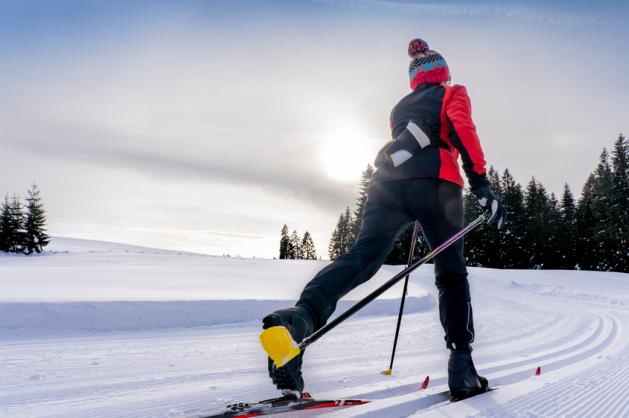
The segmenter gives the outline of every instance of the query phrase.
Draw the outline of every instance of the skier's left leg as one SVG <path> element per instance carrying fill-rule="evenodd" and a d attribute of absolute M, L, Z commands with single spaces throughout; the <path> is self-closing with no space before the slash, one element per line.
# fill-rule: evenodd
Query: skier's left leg
<path fill-rule="evenodd" d="M 267 329 L 274 326 L 282 326 L 286 327 L 294 340 L 300 342 L 307 336 L 313 333 L 313 322 L 309 313 L 302 307 L 297 306 L 278 310 L 266 316 L 263 320 L 263 328 Z M 269 376 L 277 388 L 285 395 L 297 398 L 301 397 L 301 392 L 303 392 L 304 384 L 303 378 L 301 372 L 301 368 L 303 353 L 303 349 L 298 355 L 282 367 L 278 368 L 272 359 L 268 357 L 268 368 Z"/>
<path fill-rule="evenodd" d="M 403 205 L 403 196 L 406 185 L 405 181 L 391 181 L 372 184 L 369 189 L 367 201 L 364 208 L 362 224 L 354 244 L 349 252 L 342 255 L 329 265 L 323 269 L 306 285 L 296 305 L 307 309 L 310 313 L 314 322 L 315 330 L 323 326 L 335 310 L 337 302 L 345 295 L 356 287 L 370 279 L 380 268 L 393 247 L 396 238 L 406 225 L 414 219 Z"/>
<path fill-rule="evenodd" d="M 265 317 L 263 321 L 265 328 L 278 325 L 285 326 L 297 343 L 323 325 L 334 311 L 338 300 L 354 288 L 371 278 L 381 266 L 392 248 L 396 238 L 406 224 L 413 220 L 406 210 L 399 207 L 403 187 L 402 182 L 392 182 L 371 184 L 368 194 L 368 199 L 365 205 L 362 224 L 355 243 L 349 252 L 341 256 L 318 273 L 305 287 L 295 307 L 279 310 Z M 288 391 L 303 392 L 304 383 L 301 372 L 303 350 L 299 355 L 283 366 L 278 368 L 270 358 L 268 362 L 269 375 L 276 386 L 284 392 Z"/>

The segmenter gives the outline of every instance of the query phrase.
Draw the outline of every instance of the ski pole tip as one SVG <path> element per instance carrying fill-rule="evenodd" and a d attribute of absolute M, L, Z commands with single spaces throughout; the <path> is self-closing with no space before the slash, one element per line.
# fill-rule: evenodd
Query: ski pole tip
<path fill-rule="evenodd" d="M 273 360 L 277 367 L 281 367 L 300 354 L 301 350 L 297 344 L 292 338 L 286 327 L 282 326 L 275 326 L 263 330 L 259 337 L 261 343 L 263 348 L 269 357 Z"/>
<path fill-rule="evenodd" d="M 393 371 L 391 368 L 386 370 L 385 370 L 381 372 L 379 372 L 383 375 L 388 375 L 386 376 L 392 375 Z"/>

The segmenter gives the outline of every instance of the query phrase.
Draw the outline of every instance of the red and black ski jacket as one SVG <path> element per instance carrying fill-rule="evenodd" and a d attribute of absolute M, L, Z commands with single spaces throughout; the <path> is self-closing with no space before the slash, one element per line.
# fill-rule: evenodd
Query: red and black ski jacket
<path fill-rule="evenodd" d="M 460 153 L 463 167 L 471 189 L 475 189 L 489 185 L 486 175 L 486 164 L 478 136 L 471 115 L 471 103 L 465 87 L 460 85 L 444 86 L 437 84 L 426 84 L 417 88 L 399 101 L 392 111 L 390 120 L 393 140 L 383 147 L 376 160 L 377 169 L 373 178 L 380 181 L 397 180 L 419 177 L 439 178 L 464 186 L 457 160 Z"/>

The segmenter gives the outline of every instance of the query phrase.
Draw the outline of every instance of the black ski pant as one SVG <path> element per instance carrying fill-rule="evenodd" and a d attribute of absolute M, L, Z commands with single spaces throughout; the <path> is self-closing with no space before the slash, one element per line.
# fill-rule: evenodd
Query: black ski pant
<path fill-rule="evenodd" d="M 363 221 L 355 243 L 349 252 L 341 256 L 323 269 L 306 285 L 297 304 L 307 309 L 313 317 L 316 330 L 324 325 L 335 310 L 338 300 L 359 285 L 370 279 L 379 269 L 392 249 L 396 238 L 410 222 L 417 220 L 430 247 L 436 247 L 464 227 L 461 186 L 444 180 L 429 178 L 410 179 L 371 183 L 363 214 Z M 474 338 L 474 330 L 469 288 L 463 250 L 462 238 L 434 258 L 436 283 L 439 293 L 439 304 L 440 320 L 445 332 L 445 339 L 449 348 L 469 350 Z"/>

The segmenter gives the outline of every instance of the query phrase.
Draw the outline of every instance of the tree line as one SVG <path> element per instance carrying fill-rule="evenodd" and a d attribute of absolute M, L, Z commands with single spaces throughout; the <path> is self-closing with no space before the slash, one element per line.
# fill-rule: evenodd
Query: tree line
<path fill-rule="evenodd" d="M 295 229 L 290 236 L 288 232 L 289 230 L 285 223 L 281 231 L 279 254 L 279 259 L 317 259 L 315 247 L 311 234 L 307 231 L 306 231 L 301 239 Z"/>
<path fill-rule="evenodd" d="M 360 183 L 358 195 L 353 212 L 348 205 L 345 210 L 340 216 L 330 239 L 328 247 L 328 255 L 332 261 L 350 250 L 356 238 L 361 225 L 364 207 L 366 202 L 369 183 L 375 170 L 370 164 L 362 173 Z"/>
<path fill-rule="evenodd" d="M 533 176 L 524 188 L 513 177 L 507 168 L 501 174 L 492 167 L 487 171 L 493 192 L 501 198 L 508 212 L 508 222 L 500 232 L 495 226 L 484 225 L 465 237 L 465 256 L 469 266 L 500 268 L 544 269 L 576 269 L 629 272 L 629 142 L 621 133 L 613 146 L 611 154 L 605 149 L 601 153 L 597 167 L 588 177 L 577 200 L 566 183 L 559 198 L 550 192 Z M 339 218 L 329 243 L 329 255 L 332 260 L 350 250 L 359 229 L 369 182 L 374 170 L 369 165 L 361 177 L 359 194 L 353 212 L 348 206 Z M 409 246 L 413 228 L 411 223 L 398 238 L 386 261 L 387 264 L 405 264 L 408 258 Z M 473 193 L 466 189 L 464 196 L 465 219 L 468 224 L 481 213 Z M 420 233 L 415 256 L 426 254 L 429 249 Z"/>
<path fill-rule="evenodd" d="M 50 238 L 47 234 L 46 229 L 46 216 L 44 207 L 37 184 L 33 184 L 26 193 L 25 204 L 22 203 L 17 195 L 13 195 L 10 199 L 6 194 L 0 209 L 0 251 L 7 252 L 30 254 L 34 252 L 38 253 L 42 252 L 44 247 L 50 242 Z"/>

